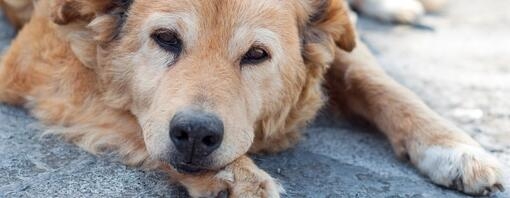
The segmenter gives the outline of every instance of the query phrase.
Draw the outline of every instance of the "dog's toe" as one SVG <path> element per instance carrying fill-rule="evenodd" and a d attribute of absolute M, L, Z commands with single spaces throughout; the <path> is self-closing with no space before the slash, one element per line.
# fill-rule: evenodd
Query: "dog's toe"
<path fill-rule="evenodd" d="M 451 184 L 450 188 L 460 190 L 458 191 L 462 191 L 464 190 L 464 186 L 463 182 L 462 177 L 460 177 L 456 178 L 456 179 L 452 181 L 452 186 Z"/>
<path fill-rule="evenodd" d="M 506 189 L 505 189 L 503 185 L 498 183 L 498 184 L 495 185 L 494 187 L 495 187 L 501 192 L 505 192 Z"/>
<path fill-rule="evenodd" d="M 229 183 L 229 189 L 230 197 L 237 197 L 270 198 L 276 198 L 280 197 L 280 193 L 284 193 L 284 190 L 279 183 L 268 174 L 262 170 L 257 167 L 252 161 L 247 158 L 238 160 L 230 165 L 225 168 L 225 171 L 231 172 L 234 177 L 233 180 L 226 181 Z"/>

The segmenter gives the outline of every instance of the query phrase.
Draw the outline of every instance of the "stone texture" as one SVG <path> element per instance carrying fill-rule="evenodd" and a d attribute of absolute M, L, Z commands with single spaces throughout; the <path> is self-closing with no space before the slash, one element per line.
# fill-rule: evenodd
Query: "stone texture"
<path fill-rule="evenodd" d="M 434 109 L 466 130 L 506 164 L 510 165 L 510 63 L 510 39 L 510 16 L 508 12 L 510 2 L 503 0 L 473 0 L 468 3 L 461 0 L 452 0 L 450 7 L 441 15 L 425 17 L 424 21 L 436 30 L 432 31 L 403 26 L 384 25 L 362 18 L 358 24 L 363 39 L 368 42 L 389 74 L 421 96 Z M 435 186 L 415 171 L 410 165 L 396 160 L 386 139 L 375 130 L 367 126 L 354 126 L 343 121 L 331 119 L 325 112 L 307 131 L 304 139 L 297 147 L 281 154 L 266 156 L 254 156 L 257 163 L 283 183 L 288 192 L 286 197 L 463 197 L 465 195 Z M 109 156 L 95 157 L 54 137 L 40 137 L 41 128 L 23 109 L 0 105 L 0 197 L 187 197 L 182 189 L 171 184 L 165 175 L 157 172 L 146 172 L 126 167 Z M 0 19 L 0 50 L 6 47 L 14 32 Z M 496 195 L 496 197 L 510 197 L 509 192 Z"/>

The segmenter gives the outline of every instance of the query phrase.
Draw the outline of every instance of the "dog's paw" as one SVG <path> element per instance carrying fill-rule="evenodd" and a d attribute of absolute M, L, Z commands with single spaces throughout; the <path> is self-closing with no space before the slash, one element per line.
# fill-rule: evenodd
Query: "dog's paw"
<path fill-rule="evenodd" d="M 236 198 L 240 197 L 245 198 L 279 198 L 284 191 L 280 184 L 268 174 L 259 168 L 247 157 L 241 157 L 220 171 L 215 173 L 209 173 L 199 176 L 179 176 L 180 183 L 186 187 L 190 196 L 192 197 L 205 198 L 228 198 L 226 197 Z"/>
<path fill-rule="evenodd" d="M 419 170 L 425 174 L 434 182 L 440 185 L 458 190 L 465 193 L 473 195 L 488 195 L 494 192 L 500 191 L 504 191 L 503 184 L 503 171 L 502 166 L 498 160 L 479 146 L 475 146 L 463 144 L 458 144 L 452 147 L 440 146 L 433 146 L 426 148 L 418 158 L 413 160 Z"/>
<path fill-rule="evenodd" d="M 209 173 L 202 175 L 186 175 L 176 174 L 172 177 L 177 177 L 176 179 L 185 187 L 189 195 L 194 198 L 224 198 L 228 197 L 228 187 L 227 183 L 216 178 L 214 173 Z"/>
<path fill-rule="evenodd" d="M 216 177 L 228 183 L 229 189 L 228 188 L 229 197 L 268 198 L 279 198 L 281 193 L 285 192 L 279 183 L 268 174 L 264 171 L 259 168 L 248 158 L 237 160 L 237 161 L 228 166 L 222 171 L 218 173 Z"/>

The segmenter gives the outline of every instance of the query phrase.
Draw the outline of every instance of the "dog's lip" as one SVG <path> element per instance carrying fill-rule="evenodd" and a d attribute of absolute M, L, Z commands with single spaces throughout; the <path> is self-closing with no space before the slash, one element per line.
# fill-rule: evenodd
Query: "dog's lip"
<path fill-rule="evenodd" d="M 178 172 L 186 174 L 198 174 L 203 172 L 207 170 L 206 169 L 201 167 L 189 164 L 184 163 L 180 163 L 174 166 L 174 167 Z"/>

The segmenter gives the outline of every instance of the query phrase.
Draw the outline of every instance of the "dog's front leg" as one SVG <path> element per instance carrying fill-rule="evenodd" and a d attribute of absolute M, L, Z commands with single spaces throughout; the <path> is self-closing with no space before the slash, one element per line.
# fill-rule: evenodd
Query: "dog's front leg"
<path fill-rule="evenodd" d="M 0 54 L 0 103 L 8 103 L 14 105 L 19 105 L 24 101 L 19 90 L 15 89 L 18 88 L 23 87 L 24 83 L 18 78 L 15 77 L 20 76 L 16 72 L 16 68 L 12 61 L 10 61 L 6 56 L 5 58 L 4 54 Z"/>
<path fill-rule="evenodd" d="M 223 169 L 217 172 L 212 172 L 197 176 L 177 174 L 176 177 L 182 185 L 186 187 L 191 197 L 225 197 L 274 198 L 280 197 L 280 194 L 283 190 L 281 186 L 268 174 L 256 166 L 250 158 L 243 156 L 238 159 Z"/>
<path fill-rule="evenodd" d="M 327 85 L 332 103 L 336 103 L 336 107 L 361 116 L 375 124 L 390 140 L 396 153 L 403 158 L 408 158 L 417 168 L 434 182 L 440 185 L 453 188 L 469 194 L 485 195 L 498 190 L 503 190 L 502 183 L 502 166 L 498 160 L 486 151 L 468 135 L 435 113 L 414 94 L 386 75 L 383 70 L 379 68 L 374 58 L 366 47 L 361 43 L 352 53 L 347 53 L 340 50 L 336 51 L 336 59 L 327 75 Z"/>

